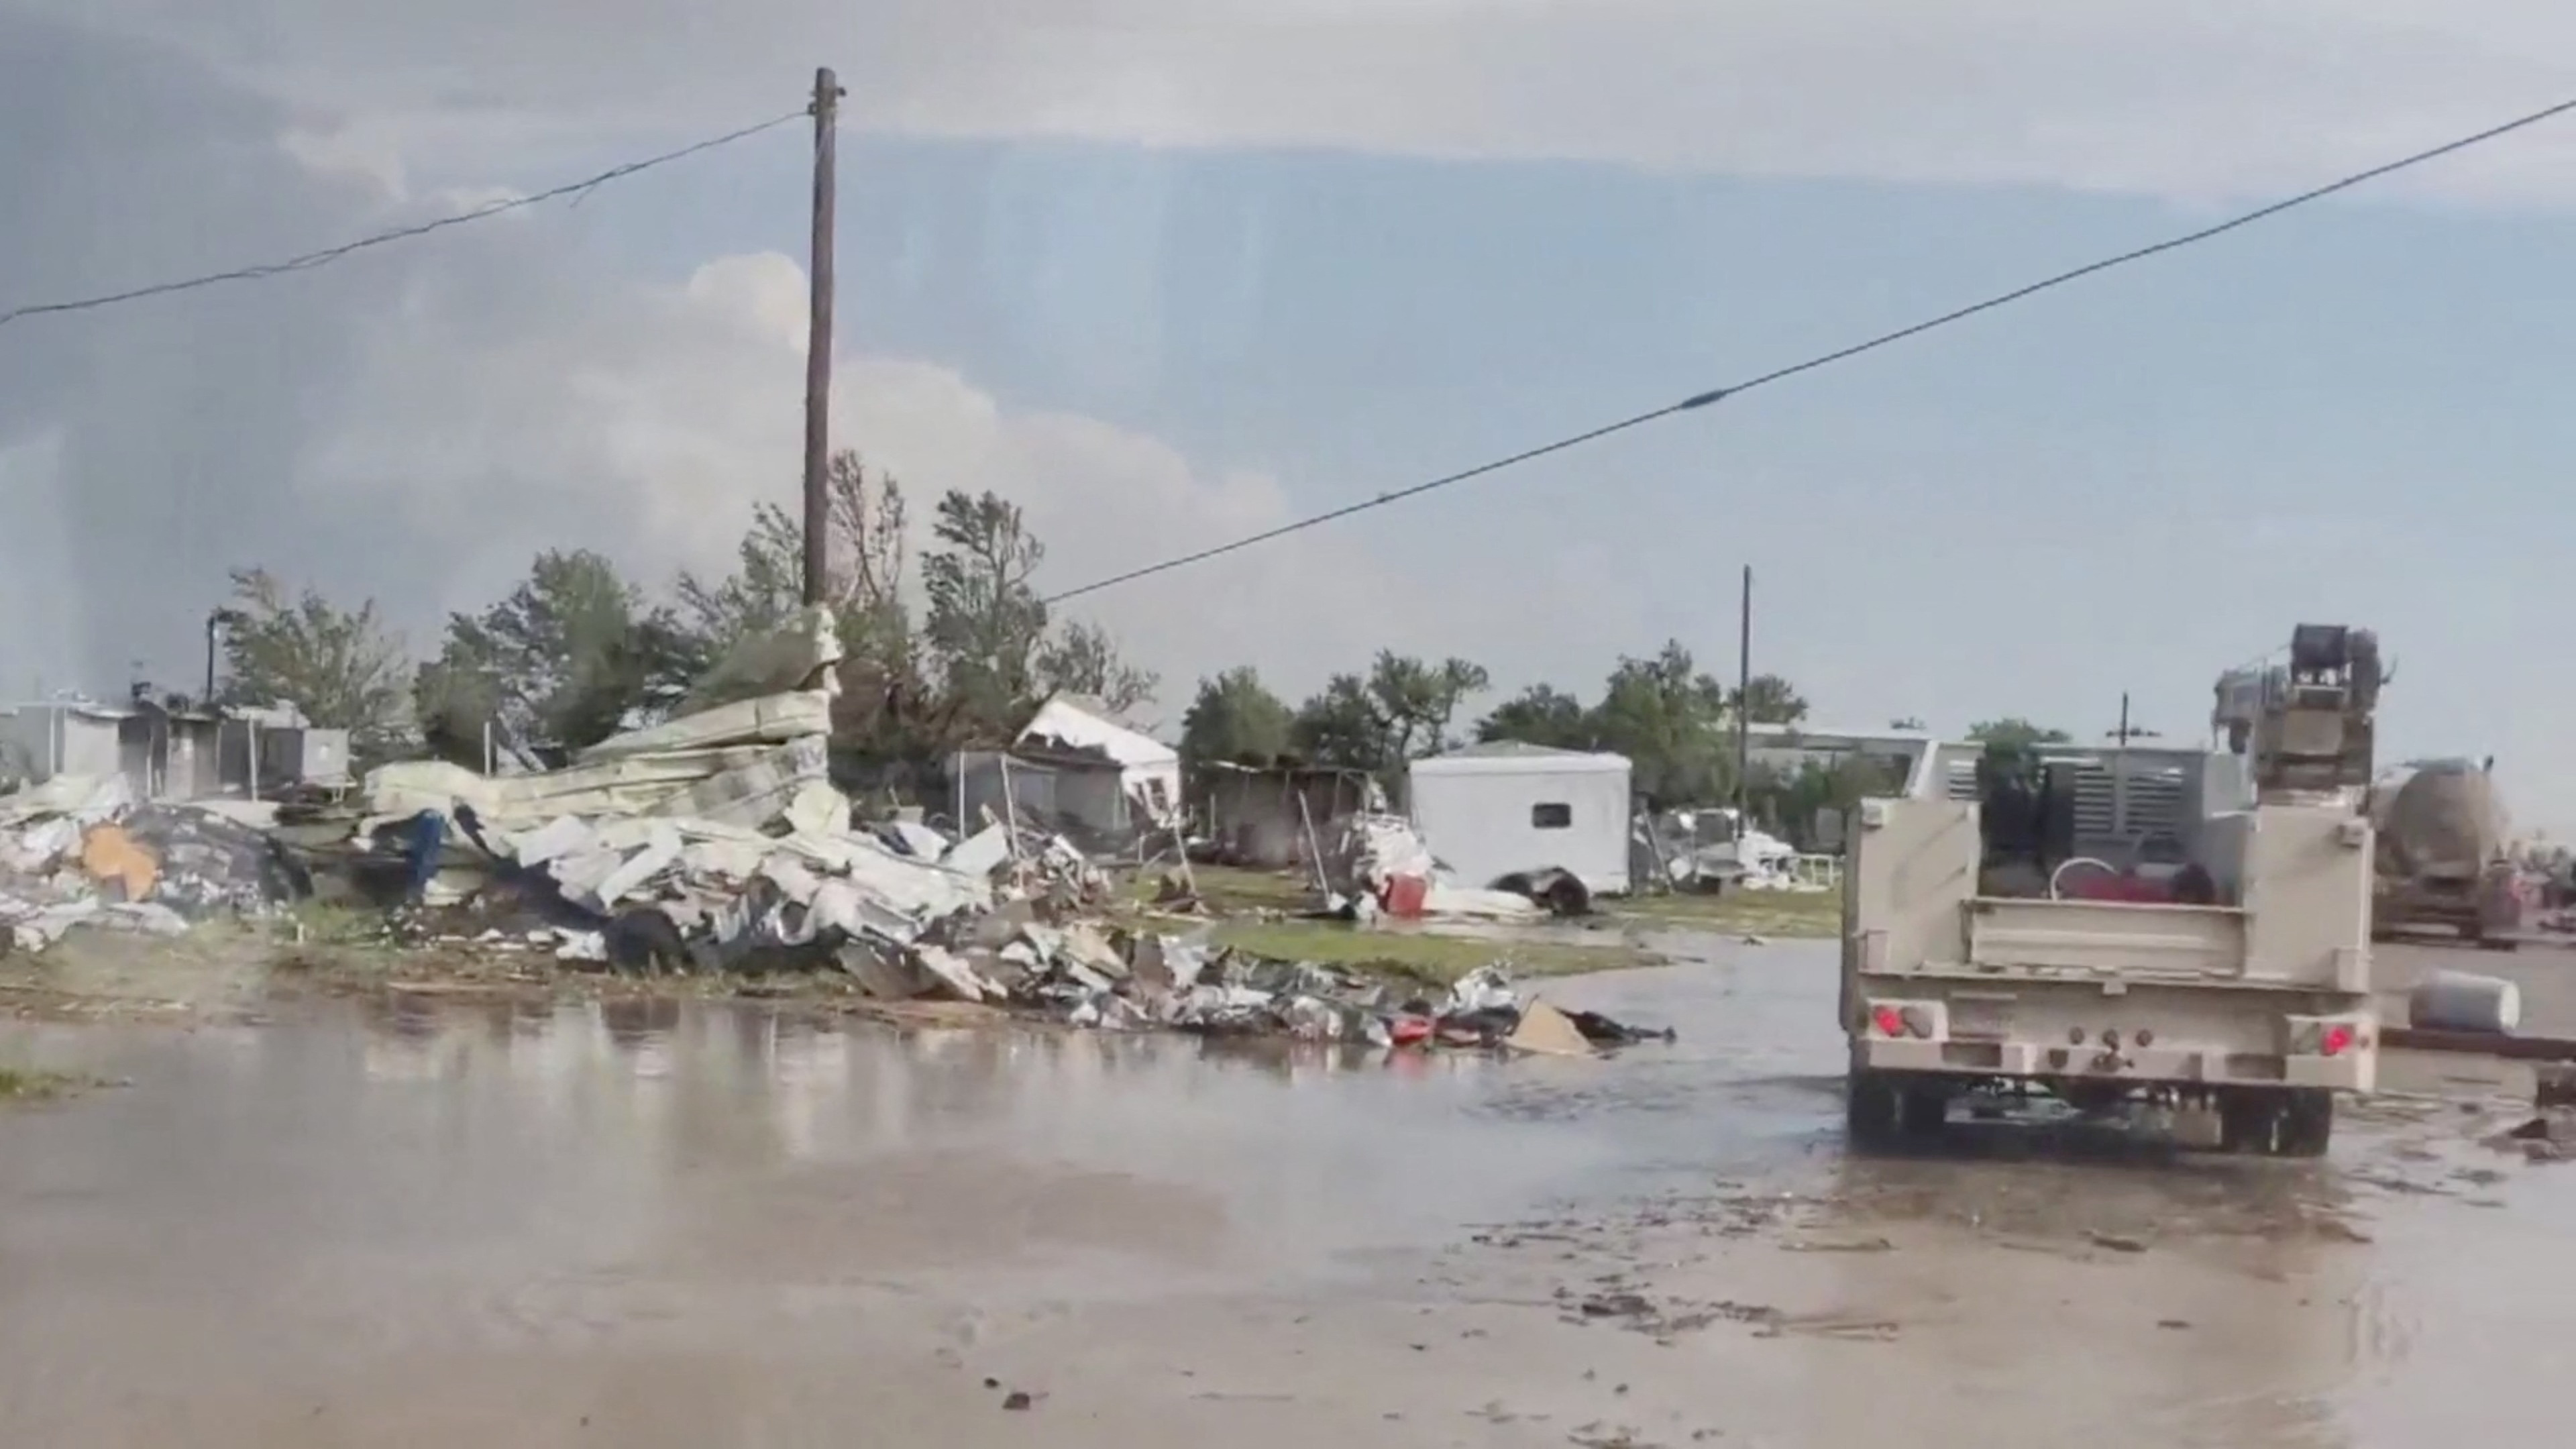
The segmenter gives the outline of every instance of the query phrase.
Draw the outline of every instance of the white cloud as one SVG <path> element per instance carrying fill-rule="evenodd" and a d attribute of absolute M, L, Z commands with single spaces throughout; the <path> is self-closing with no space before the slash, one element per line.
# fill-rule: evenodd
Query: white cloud
<path fill-rule="evenodd" d="M 225 593 L 227 568 L 256 564 L 339 599 L 376 598 L 418 652 L 433 648 L 444 614 L 496 598 L 544 547 L 595 547 L 653 587 L 685 568 L 723 570 L 758 498 L 793 502 L 801 447 L 806 276 L 774 252 L 716 258 L 673 280 L 624 274 L 578 241 L 579 213 L 514 212 L 420 245 L 380 248 L 299 277 L 12 325 L 0 338 L 0 575 L 58 607 L 0 610 L 0 697 L 74 675 L 93 690 L 121 687 L 131 660 L 164 685 L 197 678 L 204 615 Z M 0 11 L 0 193 L 21 203 L 0 226 L 0 283 L 10 298 L 88 294 L 225 260 L 276 256 L 451 208 L 457 187 L 407 189 L 400 155 L 326 140 L 314 116 L 246 94 L 186 55 Z M 942 490 L 996 491 L 1023 505 L 1049 552 L 1041 584 L 1059 589 L 1282 524 L 1297 512 L 1278 478 L 1186 456 L 1166 441 L 1102 418 L 1002 402 L 969 375 L 918 359 L 854 353 L 837 358 L 835 437 L 907 480 L 922 525 Z M 1196 677 L 1248 661 L 1291 694 L 1384 648 L 1505 660 L 1531 637 L 1581 638 L 1615 607 L 1564 571 L 1519 578 L 1476 569 L 1418 578 L 1365 523 L 1301 534 L 1206 567 L 1075 600 L 1064 612 L 1104 623 L 1165 680 L 1163 712 L 1176 720 Z"/>
<path fill-rule="evenodd" d="M 273 255 L 443 209 L 492 182 L 544 180 L 788 103 L 814 57 L 840 58 L 861 120 L 934 132 L 1103 135 L 1178 144 L 1305 142 L 1449 154 L 1569 154 L 1746 171 L 2133 186 L 2186 194 L 2290 184 L 2405 148 L 2566 80 L 2531 57 L 2575 53 L 2576 19 L 2527 2 L 2451 14 L 2394 0 L 2245 0 L 2229 9 L 2111 0 L 2085 6 L 1602 3 L 1271 0 L 918 3 L 567 3 L 529 14 L 482 0 L 348 16 L 315 0 L 84 0 L 75 28 L 28 21 L 71 0 L 0 0 L 0 297 L 57 296 Z M 778 255 L 727 256 L 684 276 L 639 280 L 579 247 L 576 214 L 551 209 L 493 221 L 293 279 L 9 328 L 0 338 L 0 580 L 55 607 L 0 610 L 0 694 L 77 663 L 101 686 L 138 655 L 169 681 L 193 678 L 199 625 L 231 562 L 261 561 L 342 596 L 377 595 L 424 645 L 442 610 L 490 599 L 544 546 L 598 546 L 649 577 L 723 563 L 755 497 L 792 498 L 800 424 L 803 274 Z M 1470 559 L 1439 522 L 1403 508 L 1077 602 L 1166 674 L 1170 714 L 1195 674 L 1247 660 L 1293 691 L 1384 646 L 1484 659 L 1510 687 L 1541 671 L 1578 686 L 1677 628 L 1721 667 L 1730 651 L 1736 543 L 1715 538 L 1706 571 L 1641 569 L 1631 548 L 1574 548 L 1513 532 L 1510 568 Z M 1116 424 L 997 399 L 986 381 L 914 358 L 842 357 L 836 432 L 926 494 L 990 488 L 1022 501 L 1051 547 L 1048 581 L 1063 586 L 1277 524 L 1293 512 L 1281 482 Z M 2444 187 L 2489 198 L 2552 195 L 2558 141 L 2538 138 L 2445 166 Z M 1794 669 L 1834 714 L 1886 687 L 1841 636 Z M 173 42 L 160 50 L 104 37 L 93 22 Z"/>
<path fill-rule="evenodd" d="M 201 622 L 233 565 L 257 563 L 340 598 L 376 597 L 419 649 L 432 646 L 443 612 L 489 601 L 544 547 L 597 547 L 655 586 L 684 568 L 724 569 L 757 498 L 793 499 L 801 445 L 806 277 L 775 253 L 719 257 L 675 282 L 623 276 L 580 247 L 561 212 L 520 213 L 291 279 L 13 325 L 0 339 L 0 573 L 14 596 L 0 613 L 0 695 L 71 680 L 113 690 L 135 658 L 165 685 L 196 677 Z M 289 117 L 165 54 L 0 12 L 0 192 L 22 203 L 0 227 L 0 278 L 10 297 L 75 294 L 202 268 L 207 257 L 270 257 L 450 204 L 444 196 L 405 200 L 381 155 L 286 142 Z M 1042 583 L 1058 587 L 1286 520 L 1291 505 L 1273 478 L 1206 469 L 1160 440 L 1094 417 L 1006 406 L 961 373 L 915 359 L 856 354 L 837 359 L 836 435 L 909 480 L 922 522 L 941 489 L 996 490 L 1023 504 L 1051 551 Z M 1266 549 L 1211 585 L 1112 592 L 1071 611 L 1107 623 L 1167 679 L 1167 708 L 1176 716 L 1194 675 L 1256 657 L 1283 685 L 1307 682 L 1392 638 L 1383 621 L 1443 614 L 1362 566 L 1317 610 L 1315 573 L 1351 551 L 1347 538 Z M 141 120 L 118 132 L 113 107 L 146 96 Z M 115 147 L 117 167 L 95 164 L 83 141 Z M 171 214 L 201 219 L 192 233 L 153 224 Z"/>
<path fill-rule="evenodd" d="M 587 147 L 653 131 L 721 126 L 794 100 L 816 62 L 837 64 L 857 123 L 918 133 L 1096 138 L 1174 145 L 1329 146 L 1447 156 L 1578 158 L 1747 174 L 2058 185 L 2196 197 L 2295 187 L 2576 92 L 2576 10 L 2538 0 L 1942 0 L 974 0 L 567 0 L 536 10 L 502 0 L 376 9 L 362 17 L 332 0 L 18 0 L 182 44 L 273 93 L 351 115 L 361 151 L 398 143 L 406 154 L 489 156 L 507 148 Z M 2420 195 L 2559 202 L 2575 191 L 2576 128 L 2562 126 L 2395 183 Z"/>
<path fill-rule="evenodd" d="M 678 288 L 624 287 L 480 338 L 414 313 L 384 321 L 363 351 L 344 410 L 317 439 L 302 474 L 314 494 L 356 491 L 396 514 L 400 547 L 453 564 L 434 603 L 464 608 L 497 594 L 544 544 L 602 548 L 647 581 L 729 566 L 734 542 L 762 497 L 792 505 L 800 454 L 806 276 L 792 259 L 760 253 L 709 261 Z M 1007 408 L 957 371 L 918 360 L 858 354 L 835 359 L 835 438 L 907 482 L 918 535 L 940 490 L 995 491 L 1021 504 L 1049 550 L 1041 585 L 1059 588 L 1287 521 L 1292 505 L 1274 478 L 1248 473 L 1206 473 L 1164 441 L 1087 416 Z M 1313 609 L 1323 574 L 1350 568 L 1321 542 L 1275 545 L 1174 590 L 1111 592 L 1067 606 L 1067 614 L 1106 622 L 1141 661 L 1167 674 L 1165 712 L 1177 715 L 1191 678 L 1256 657 L 1283 683 L 1309 682 L 1330 667 L 1367 658 L 1389 613 L 1420 612 L 1430 603 L 1368 566 L 1334 582 L 1332 609 Z"/>

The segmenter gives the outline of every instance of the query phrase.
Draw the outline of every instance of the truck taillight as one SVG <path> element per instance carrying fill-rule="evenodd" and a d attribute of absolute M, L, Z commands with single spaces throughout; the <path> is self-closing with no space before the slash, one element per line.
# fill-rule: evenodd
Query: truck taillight
<path fill-rule="evenodd" d="M 2323 1055 L 2331 1057 L 2338 1055 L 2354 1043 L 2354 1032 L 2349 1026 L 2337 1024 L 2328 1026 L 2321 1035 L 2320 1048 Z"/>
<path fill-rule="evenodd" d="M 1888 1037 L 1900 1037 L 1905 1035 L 1905 1023 L 1899 1010 L 1893 1006 L 1881 1005 L 1874 1010 L 1872 1020 L 1879 1033 Z"/>

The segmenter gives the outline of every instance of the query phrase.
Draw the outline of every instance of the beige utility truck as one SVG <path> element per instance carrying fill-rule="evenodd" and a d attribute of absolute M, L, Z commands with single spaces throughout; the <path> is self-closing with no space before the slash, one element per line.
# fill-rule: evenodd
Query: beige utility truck
<path fill-rule="evenodd" d="M 2087 1111 L 2134 1100 L 2215 1108 L 2226 1149 L 2311 1157 L 2327 1150 L 2338 1093 L 2373 1089 L 2379 1029 L 2370 992 L 2373 834 L 2360 797 L 2372 778 L 2372 724 L 2381 675 L 2376 639 L 2365 630 L 2303 624 L 2294 632 L 2288 666 L 2272 673 L 2251 727 L 2205 751 L 2089 751 L 2069 746 L 1990 750 L 1969 768 L 1919 769 L 1905 796 L 1863 802 L 1845 876 L 1841 1013 L 1849 1044 L 1849 1123 L 1855 1140 L 1878 1141 L 1939 1130 L 1953 1100 L 1971 1094 L 2051 1094 Z M 2138 802 L 2160 802 L 2163 814 L 2141 826 Z"/>

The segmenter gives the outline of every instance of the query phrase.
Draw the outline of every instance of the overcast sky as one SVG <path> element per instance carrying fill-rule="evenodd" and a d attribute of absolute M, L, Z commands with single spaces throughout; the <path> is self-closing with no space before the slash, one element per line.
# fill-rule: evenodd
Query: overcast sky
<path fill-rule="evenodd" d="M 847 83 L 837 429 L 915 490 L 999 488 L 1029 505 L 1057 588 L 1366 496 L 1699 391 L 2575 93 L 2576 9 L 2528 0 L 2093 0 L 730 0 L 466 0 L 398 7 L 297 0 L 0 0 L 0 308 L 273 258 L 530 189 L 796 108 L 818 62 Z M 2556 739 L 2575 704 L 2549 614 L 2576 538 L 2565 490 L 2576 123 L 2536 130 L 2344 200 L 1583 451 L 1080 602 L 1164 675 L 1173 718 L 1198 674 L 1249 661 L 1293 694 L 1383 645 L 1480 659 L 1507 688 L 1544 678 L 1591 692 L 1613 657 L 1676 636 L 1731 669 L 1736 568 L 1759 570 L 1758 667 L 1790 674 L 1832 723 L 2028 714 L 2091 735 L 2115 723 L 2122 691 L 2170 735 L 2202 728 L 2211 678 L 2313 618 L 2375 625 L 2397 659 L 2384 752 L 2498 754 L 2522 818 L 2576 828 L 2576 769 Z M 0 693 L 197 678 L 202 620 L 237 563 L 380 604 L 425 649 L 444 611 L 489 600 L 544 546 L 601 547 L 649 582 L 723 563 L 755 500 L 793 497 L 803 337 L 804 139 L 794 126 L 590 194 L 294 276 L 0 329 Z"/>

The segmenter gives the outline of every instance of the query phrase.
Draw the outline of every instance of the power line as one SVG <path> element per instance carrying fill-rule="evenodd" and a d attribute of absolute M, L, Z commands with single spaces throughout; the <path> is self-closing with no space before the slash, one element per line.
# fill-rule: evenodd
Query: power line
<path fill-rule="evenodd" d="M 2199 243 L 2406 169 L 2458 152 L 2575 111 L 2576 99 L 2570 99 L 2363 171 L 2357 172 L 2203 228 L 2085 264 L 1886 333 L 1645 412 L 1454 473 L 1320 513 L 1252 535 L 1131 570 L 1050 596 L 1045 602 L 1053 604 L 1215 558 L 1357 514 L 1474 479 L 1838 363 L 2005 306 L 2092 275 Z"/>
<path fill-rule="evenodd" d="M 316 268 L 365 250 L 421 236 L 569 196 L 580 197 L 601 186 L 676 161 L 741 141 L 807 116 L 808 110 L 800 110 L 532 194 L 495 202 L 474 209 L 371 235 L 354 241 L 280 261 L 143 286 L 109 294 L 23 306 L 0 313 L 0 326 L 35 316 L 79 312 L 231 282 L 257 280 Z"/>

